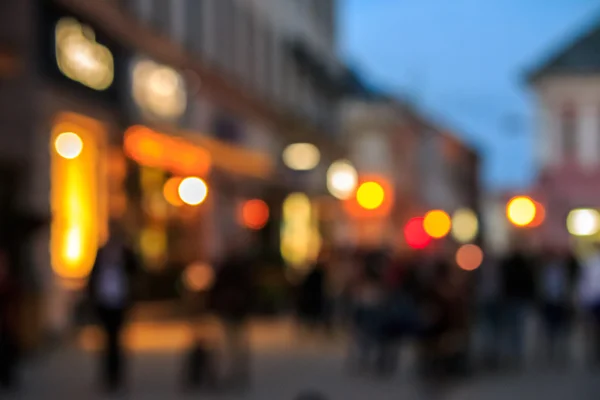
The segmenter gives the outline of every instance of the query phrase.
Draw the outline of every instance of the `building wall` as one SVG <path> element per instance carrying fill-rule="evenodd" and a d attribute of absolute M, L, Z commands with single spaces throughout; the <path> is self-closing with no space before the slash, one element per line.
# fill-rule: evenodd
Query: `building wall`
<path fill-rule="evenodd" d="M 290 50 L 290 43 L 298 39 L 312 50 L 327 67 L 334 71 L 341 69 L 335 53 L 334 29 L 334 1 L 258 0 L 124 0 L 123 7 L 157 31 L 163 34 L 204 62 L 221 71 L 242 86 L 254 92 L 262 99 L 285 111 L 305 117 L 322 127 L 331 129 L 335 127 L 336 107 L 334 99 L 298 68 Z"/>

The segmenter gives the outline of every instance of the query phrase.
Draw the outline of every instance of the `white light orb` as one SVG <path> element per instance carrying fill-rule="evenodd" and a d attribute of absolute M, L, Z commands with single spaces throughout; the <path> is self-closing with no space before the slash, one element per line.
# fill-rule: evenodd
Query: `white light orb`
<path fill-rule="evenodd" d="M 207 196 L 208 192 L 208 188 L 205 182 L 201 179 L 197 177 L 189 177 L 182 180 L 178 188 L 178 193 L 181 199 L 184 203 L 188 205 L 195 206 L 203 203 Z"/>
<path fill-rule="evenodd" d="M 353 165 L 348 160 L 340 160 L 333 163 L 329 168 L 327 172 L 327 186 L 330 193 L 335 197 L 341 200 L 350 198 L 357 186 L 358 176 L 357 172 Z"/>
<path fill-rule="evenodd" d="M 299 171 L 308 171 L 313 169 L 320 163 L 320 153 L 318 149 L 315 145 L 308 143 L 295 143 L 297 144 L 292 144 L 285 148 L 283 155 L 283 161 L 288 168 Z"/>
<path fill-rule="evenodd" d="M 55 149 L 60 156 L 66 159 L 74 159 L 78 157 L 81 153 L 83 149 L 83 142 L 80 136 L 73 132 L 65 132 L 58 135 L 55 140 Z"/>
<path fill-rule="evenodd" d="M 597 210 L 591 209 L 575 209 L 570 212 L 567 218 L 567 228 L 570 233 L 575 236 L 589 236 L 594 235 L 600 231 L 600 214 Z"/>

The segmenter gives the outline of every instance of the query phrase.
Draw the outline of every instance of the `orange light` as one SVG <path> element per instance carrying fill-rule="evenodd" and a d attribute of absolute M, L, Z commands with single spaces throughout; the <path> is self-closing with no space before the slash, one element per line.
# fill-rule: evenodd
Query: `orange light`
<path fill-rule="evenodd" d="M 383 188 L 379 183 L 370 181 L 371 182 L 366 182 L 360 185 L 357 191 L 356 196 L 358 203 L 364 208 L 368 210 L 374 210 L 382 205 L 385 197 L 385 193 Z"/>
<path fill-rule="evenodd" d="M 511 223 L 517 226 L 524 227 L 530 224 L 534 221 L 536 213 L 536 204 L 530 197 L 524 196 L 518 196 L 513 198 L 508 202 L 506 210 L 507 217 Z"/>
<path fill-rule="evenodd" d="M 482 264 L 484 256 L 483 252 L 479 246 L 472 244 L 468 244 L 460 247 L 456 254 L 456 262 L 458 266 L 462 269 L 467 271 L 471 271 L 476 269 Z"/>
<path fill-rule="evenodd" d="M 184 204 L 179 195 L 178 190 L 181 183 L 182 179 L 181 177 L 172 177 L 164 183 L 163 191 L 163 195 L 166 201 L 170 204 L 176 207 L 180 207 Z"/>
<path fill-rule="evenodd" d="M 250 229 L 259 230 L 265 226 L 269 218 L 269 207 L 263 200 L 257 199 L 245 201 L 241 206 L 239 213 L 239 222 Z"/>
<path fill-rule="evenodd" d="M 536 211 L 535 216 L 533 220 L 527 227 L 531 228 L 535 228 L 541 226 L 545 220 L 546 215 L 546 211 L 545 208 L 540 202 L 534 201 L 536 207 Z"/>
<path fill-rule="evenodd" d="M 214 281 L 214 273 L 213 269 L 210 265 L 202 263 L 194 263 L 186 268 L 183 277 L 183 281 L 187 289 L 193 292 L 199 292 L 207 290 L 211 288 Z"/>
<path fill-rule="evenodd" d="M 423 223 L 423 227 L 426 233 L 430 236 L 435 239 L 440 239 L 446 236 L 450 232 L 451 226 L 451 220 L 448 214 L 441 210 L 432 210 L 427 213 L 424 218 Z"/>
<path fill-rule="evenodd" d="M 132 126 L 125 132 L 124 145 L 124 149 L 127 155 L 141 165 L 163 169 L 181 175 L 196 175 L 203 176 L 207 174 L 210 169 L 211 163 L 211 158 L 208 151 L 185 140 L 164 135 L 142 126 Z"/>

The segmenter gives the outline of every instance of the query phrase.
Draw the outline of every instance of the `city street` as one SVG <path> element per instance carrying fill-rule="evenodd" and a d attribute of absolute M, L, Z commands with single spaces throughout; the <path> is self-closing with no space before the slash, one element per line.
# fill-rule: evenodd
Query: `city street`
<path fill-rule="evenodd" d="M 181 334 L 171 347 L 157 345 L 151 350 L 139 348 L 132 351 L 129 398 L 138 399 L 159 399 L 186 398 L 258 400 L 271 399 L 294 399 L 299 392 L 310 388 L 321 391 L 333 400 L 350 400 L 427 399 L 432 398 L 453 400 L 490 399 L 537 399 L 552 400 L 564 399 L 591 400 L 596 399 L 600 384 L 593 374 L 580 368 L 568 372 L 534 371 L 532 367 L 522 375 L 482 376 L 467 382 L 455 384 L 442 393 L 431 393 L 431 388 L 420 387 L 411 374 L 410 356 L 405 357 L 401 370 L 393 380 L 381 381 L 360 377 L 351 377 L 343 369 L 343 346 L 315 342 L 311 344 L 290 334 L 289 325 L 263 323 L 253 327 L 252 339 L 255 350 L 254 365 L 254 383 L 250 392 L 243 396 L 233 394 L 200 396 L 182 394 L 180 382 L 183 362 L 184 348 Z M 26 369 L 24 379 L 24 390 L 18 398 L 29 399 L 99 398 L 95 381 L 96 363 L 92 353 L 76 348 L 69 348 L 32 363 Z M 150 329 L 147 324 L 133 327 L 131 337 L 157 338 L 184 328 L 175 324 L 168 328 L 163 323 L 162 330 Z M 167 344 L 166 339 L 157 343 Z"/>

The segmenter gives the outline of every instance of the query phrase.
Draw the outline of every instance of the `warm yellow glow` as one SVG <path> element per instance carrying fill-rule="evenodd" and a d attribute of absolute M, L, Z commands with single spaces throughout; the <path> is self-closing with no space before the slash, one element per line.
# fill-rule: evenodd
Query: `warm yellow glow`
<path fill-rule="evenodd" d="M 567 218 L 567 228 L 570 233 L 575 236 L 591 236 L 600 232 L 600 213 L 594 209 L 575 209 L 570 212 Z"/>
<path fill-rule="evenodd" d="M 187 96 L 184 81 L 181 75 L 172 68 L 147 60 L 143 60 L 137 62 L 133 69 L 132 84 L 133 97 L 136 103 L 140 108 L 144 112 L 157 117 L 165 119 L 175 119 L 181 116 L 185 111 L 187 103 Z"/>
<path fill-rule="evenodd" d="M 462 269 L 467 271 L 471 271 L 476 269 L 483 263 L 484 254 L 481 248 L 476 245 L 472 244 L 466 244 L 459 248 L 456 254 L 456 262 L 458 266 Z"/>
<path fill-rule="evenodd" d="M 79 156 L 83 148 L 83 142 L 79 136 L 75 133 L 71 132 L 65 132 L 58 135 L 55 140 L 55 148 L 58 154 L 62 157 L 69 159 L 73 159 Z"/>
<path fill-rule="evenodd" d="M 214 280 L 214 270 L 210 265 L 203 263 L 194 263 L 186 268 L 183 275 L 183 282 L 187 289 L 193 292 L 199 292 L 208 290 L 212 287 Z"/>
<path fill-rule="evenodd" d="M 452 221 L 452 235 L 455 240 L 460 243 L 467 243 L 475 239 L 479 230 L 479 225 L 477 216 L 471 209 L 459 209 L 453 214 Z"/>
<path fill-rule="evenodd" d="M 299 171 L 306 171 L 314 169 L 320 163 L 320 153 L 317 147 L 312 144 L 306 143 L 298 143 L 287 146 L 283 153 L 283 161 L 288 168 Z"/>
<path fill-rule="evenodd" d="M 143 126 L 132 126 L 125 131 L 124 144 L 124 149 L 127 156 L 131 158 L 141 165 L 165 170 L 180 175 L 196 175 L 203 176 L 207 174 L 211 166 L 211 157 L 208 151 L 201 147 L 195 145 L 188 141 L 159 133 Z"/>
<path fill-rule="evenodd" d="M 167 245 L 167 236 L 163 229 L 156 228 L 147 228 L 141 231 L 139 241 L 140 249 L 143 256 L 146 261 L 146 266 L 154 267 L 158 264 L 162 263 L 166 257 Z"/>
<path fill-rule="evenodd" d="M 167 202 L 172 205 L 176 207 L 180 207 L 184 204 L 180 197 L 178 192 L 179 186 L 182 180 L 182 177 L 172 177 L 164 184 L 163 191 L 163 195 Z"/>
<path fill-rule="evenodd" d="M 528 225 L 535 219 L 536 211 L 536 207 L 534 202 L 531 198 L 524 196 L 519 196 L 510 200 L 507 206 L 507 216 L 510 222 L 517 226 L 523 227 Z"/>
<path fill-rule="evenodd" d="M 94 31 L 88 26 L 83 25 L 73 18 L 62 18 L 56 25 L 55 33 L 56 45 L 55 49 L 57 64 L 61 72 L 67 77 L 84 85 L 96 90 L 105 90 L 112 84 L 114 77 L 114 63 L 113 56 L 108 48 L 96 42 Z"/>
<path fill-rule="evenodd" d="M 356 188 L 358 180 L 357 171 L 349 161 L 345 160 L 340 160 L 333 163 L 328 170 L 327 175 L 327 186 L 330 193 L 336 198 L 344 200 L 350 198 Z"/>
<path fill-rule="evenodd" d="M 385 195 L 384 189 L 379 183 L 375 182 L 366 182 L 361 184 L 356 193 L 356 198 L 359 205 L 364 208 L 368 210 L 372 210 L 376 209 L 382 205 L 384 201 Z"/>
<path fill-rule="evenodd" d="M 59 277 L 70 279 L 79 279 L 87 277 L 93 265 L 99 243 L 105 235 L 107 211 L 102 208 L 108 206 L 104 200 L 107 195 L 107 184 L 102 167 L 105 157 L 101 156 L 105 134 L 102 125 L 92 120 L 73 114 L 65 114 L 60 116 L 52 131 L 51 139 L 51 196 L 52 218 L 50 247 L 52 268 Z M 70 159 L 60 155 L 55 145 L 62 142 L 58 138 L 66 132 L 73 133 L 81 140 L 82 146 L 78 156 Z"/>
<path fill-rule="evenodd" d="M 195 206 L 203 203 L 207 196 L 208 192 L 208 188 L 205 182 L 201 179 L 197 177 L 187 177 L 180 182 L 178 189 L 178 194 L 181 199 L 185 204 Z"/>
<path fill-rule="evenodd" d="M 295 193 L 288 196 L 284 202 L 283 207 L 283 222 L 281 230 L 281 253 L 284 259 L 289 266 L 300 269 L 308 267 L 310 261 L 314 259 L 318 253 L 321 243 L 321 239 L 319 233 L 315 214 L 309 198 L 304 193 Z"/>
<path fill-rule="evenodd" d="M 450 218 L 448 214 L 442 210 L 433 210 L 428 212 L 425 216 L 423 220 L 423 227 L 426 233 L 430 236 L 435 239 L 439 239 L 444 237 L 450 232 L 451 226 L 451 222 Z"/>

